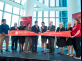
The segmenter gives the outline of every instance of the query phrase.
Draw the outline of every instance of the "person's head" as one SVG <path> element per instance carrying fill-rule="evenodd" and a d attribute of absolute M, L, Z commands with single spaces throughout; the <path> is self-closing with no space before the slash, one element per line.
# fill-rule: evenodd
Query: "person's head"
<path fill-rule="evenodd" d="M 59 25 L 60 29 L 61 28 L 63 27 L 63 23 L 61 22 Z"/>
<path fill-rule="evenodd" d="M 71 23 L 69 21 L 67 24 L 68 29 L 70 26 L 71 28 Z"/>
<path fill-rule="evenodd" d="M 45 26 L 45 24 L 46 23 L 42 22 L 42 26 Z"/>
<path fill-rule="evenodd" d="M 5 24 L 6 24 L 6 19 L 2 19 L 2 23 Z"/>
<path fill-rule="evenodd" d="M 35 26 L 39 25 L 38 24 L 37 20 L 36 22 L 35 20 Z"/>
<path fill-rule="evenodd" d="M 23 21 L 21 21 L 20 24 L 22 27 L 24 25 Z"/>
<path fill-rule="evenodd" d="M 17 23 L 15 21 L 14 26 L 17 27 Z"/>
<path fill-rule="evenodd" d="M 27 27 L 30 27 L 30 23 L 27 23 Z"/>
<path fill-rule="evenodd" d="M 53 24 L 52 20 L 51 22 L 50 20 L 50 26 L 54 25 Z"/>
<path fill-rule="evenodd" d="M 80 19 L 75 18 L 77 19 L 74 19 L 74 25 L 81 24 L 79 20 Z"/>

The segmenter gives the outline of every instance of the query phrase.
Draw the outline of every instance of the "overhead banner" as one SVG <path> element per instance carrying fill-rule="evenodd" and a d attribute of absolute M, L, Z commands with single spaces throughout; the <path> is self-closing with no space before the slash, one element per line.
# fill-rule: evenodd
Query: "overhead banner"
<path fill-rule="evenodd" d="M 8 37 L 9 36 L 40 36 L 38 35 L 43 36 L 52 36 L 65 37 L 70 37 L 71 36 L 70 31 L 58 32 L 47 31 L 41 34 L 33 33 L 35 32 L 25 31 L 26 30 L 23 31 L 19 30 L 21 31 L 16 31 L 12 30 L 14 31 L 9 31 Z"/>
<path fill-rule="evenodd" d="M 76 13 L 72 15 L 73 23 L 74 25 L 74 19 L 76 18 L 80 20 L 81 23 L 81 12 L 78 13 Z"/>
<path fill-rule="evenodd" d="M 20 21 L 23 21 L 25 26 L 28 24 L 26 23 L 30 23 L 30 26 L 32 26 L 32 17 L 22 17 L 21 16 Z"/>

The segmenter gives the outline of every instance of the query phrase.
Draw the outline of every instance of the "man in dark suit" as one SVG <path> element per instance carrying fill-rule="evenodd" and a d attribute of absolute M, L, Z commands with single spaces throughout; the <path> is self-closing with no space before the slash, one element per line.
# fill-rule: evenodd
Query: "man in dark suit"
<path fill-rule="evenodd" d="M 16 51 L 17 53 L 17 46 L 18 36 L 13 36 L 11 37 L 12 41 L 12 52 Z M 17 30 L 18 28 L 17 27 L 17 23 L 14 23 L 14 24 L 13 28 L 12 26 L 10 30 Z M 14 46 L 14 42 L 15 44 L 15 49 Z"/>
<path fill-rule="evenodd" d="M 38 53 L 37 50 L 38 37 L 39 36 L 33 36 L 32 39 L 32 53 Z M 37 20 L 36 22 L 35 20 L 35 24 L 32 28 L 32 31 L 36 33 L 39 33 L 40 31 L 38 24 Z"/>
<path fill-rule="evenodd" d="M 54 53 L 54 47 L 55 37 L 50 37 L 52 36 L 48 37 L 49 43 L 49 49 L 50 51 L 46 53 L 51 53 L 52 56 Z M 52 21 L 50 21 L 50 26 L 48 28 L 49 31 L 54 31 L 55 33 L 55 26 L 54 26 Z"/>

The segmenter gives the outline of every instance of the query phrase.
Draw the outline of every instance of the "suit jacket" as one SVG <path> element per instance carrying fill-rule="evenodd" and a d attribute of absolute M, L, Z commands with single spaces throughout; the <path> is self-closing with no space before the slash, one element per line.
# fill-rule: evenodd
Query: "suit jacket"
<path fill-rule="evenodd" d="M 63 27 L 62 26 L 61 30 L 59 26 L 56 31 L 58 32 L 61 31 L 59 32 L 65 31 L 65 28 Z M 61 39 L 65 39 L 65 37 L 58 37 Z"/>
<path fill-rule="evenodd" d="M 37 29 L 35 25 L 33 26 L 32 27 L 32 31 L 36 33 L 40 32 L 39 26 L 36 26 L 39 28 Z M 32 36 L 35 37 L 37 36 Z"/>
<path fill-rule="evenodd" d="M 53 31 L 55 31 L 55 26 L 53 25 L 52 24 L 51 29 L 49 25 L 48 30 Z M 56 38 L 54 37 L 50 37 L 52 36 L 48 37 L 49 38 Z"/>
<path fill-rule="evenodd" d="M 11 30 L 16 30 L 14 26 L 9 29 Z M 16 39 L 14 38 L 18 38 L 18 36 L 12 36 L 11 38 Z M 17 26 L 17 28 L 18 28 L 18 27 Z"/>
<path fill-rule="evenodd" d="M 46 27 L 45 25 L 43 30 L 41 26 L 42 32 L 42 33 L 47 31 L 47 25 Z M 41 36 L 41 38 L 48 38 L 45 36 Z"/>

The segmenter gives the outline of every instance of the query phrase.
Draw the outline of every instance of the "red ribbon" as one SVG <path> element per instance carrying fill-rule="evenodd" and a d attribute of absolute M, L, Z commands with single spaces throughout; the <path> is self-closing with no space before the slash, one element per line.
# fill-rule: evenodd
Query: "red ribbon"
<path fill-rule="evenodd" d="M 43 36 L 52 36 L 65 37 L 71 37 L 71 35 L 70 31 L 57 32 L 47 31 L 41 34 L 38 34 L 33 32 L 22 30 L 16 31 L 12 30 L 11 32 L 10 30 L 8 36 L 40 36 L 38 35 Z"/>

